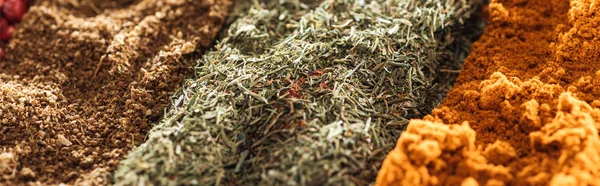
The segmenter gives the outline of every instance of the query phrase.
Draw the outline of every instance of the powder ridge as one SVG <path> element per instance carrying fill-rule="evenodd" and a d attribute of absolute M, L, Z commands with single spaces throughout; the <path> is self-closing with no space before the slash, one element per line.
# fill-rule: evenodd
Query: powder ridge
<path fill-rule="evenodd" d="M 538 1 L 516 0 L 493 0 L 489 5 L 489 24 L 481 38 L 473 46 L 473 51 L 467 59 L 455 85 L 442 104 L 422 120 L 412 120 L 406 132 L 401 135 L 395 148 L 386 158 L 377 178 L 377 185 L 542 185 L 594 185 L 600 183 L 600 158 L 600 139 L 597 132 L 600 124 L 600 34 L 598 30 L 600 22 L 600 0 L 560 0 Z"/>

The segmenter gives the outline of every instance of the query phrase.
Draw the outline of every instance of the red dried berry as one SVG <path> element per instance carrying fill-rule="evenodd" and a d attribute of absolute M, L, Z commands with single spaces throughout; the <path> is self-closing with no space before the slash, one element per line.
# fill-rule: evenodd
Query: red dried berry
<path fill-rule="evenodd" d="M 4 38 L 4 34 L 5 30 L 9 31 L 8 30 L 9 25 L 7 20 L 3 18 L 0 18 L 0 40 L 3 41 L 7 41 Z"/>
<path fill-rule="evenodd" d="M 27 8 L 26 3 L 21 0 L 5 0 L 2 7 L 2 11 L 4 15 L 9 22 L 14 23 L 21 21 L 22 18 L 25 13 Z"/>
<path fill-rule="evenodd" d="M 1 17 L 3 18 L 0 18 L 0 30 L 4 29 L 4 28 L 8 27 L 8 22 L 5 18 Z"/>
<path fill-rule="evenodd" d="M 16 31 L 15 27 L 11 25 L 11 26 L 6 27 L 1 30 L 0 39 L 4 41 L 8 41 L 12 36 L 15 31 Z"/>

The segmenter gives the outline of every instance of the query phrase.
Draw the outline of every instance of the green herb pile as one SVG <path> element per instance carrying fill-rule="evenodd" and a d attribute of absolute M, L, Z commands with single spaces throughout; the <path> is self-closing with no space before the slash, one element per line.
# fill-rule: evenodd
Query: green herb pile
<path fill-rule="evenodd" d="M 364 185 L 372 183 L 387 152 L 391 149 L 410 118 L 421 117 L 438 105 L 449 88 L 469 50 L 474 35 L 463 35 L 464 30 L 477 25 L 465 26 L 482 2 L 475 0 L 304 0 L 253 0 L 239 15 L 226 32 L 214 51 L 207 53 L 195 68 L 195 76 L 184 83 L 182 90 L 173 97 L 173 104 L 162 121 L 155 125 L 144 144 L 134 149 L 113 175 L 116 185 L 148 184 L 165 185 L 193 184 L 208 185 L 319 185 L 323 184 L 346 185 Z"/>

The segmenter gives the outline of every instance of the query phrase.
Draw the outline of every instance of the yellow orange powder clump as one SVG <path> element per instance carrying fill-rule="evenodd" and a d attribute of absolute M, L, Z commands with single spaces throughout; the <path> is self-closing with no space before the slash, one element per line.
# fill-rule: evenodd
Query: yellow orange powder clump
<path fill-rule="evenodd" d="M 600 0 L 492 0 L 489 6 L 490 15 L 489 23 L 479 41 L 473 45 L 473 49 L 453 89 L 441 105 L 422 120 L 412 120 L 406 132 L 401 135 L 394 150 L 386 158 L 377 179 L 377 185 L 588 185 L 600 184 L 600 139 L 598 132 L 600 125 L 600 12 Z"/>

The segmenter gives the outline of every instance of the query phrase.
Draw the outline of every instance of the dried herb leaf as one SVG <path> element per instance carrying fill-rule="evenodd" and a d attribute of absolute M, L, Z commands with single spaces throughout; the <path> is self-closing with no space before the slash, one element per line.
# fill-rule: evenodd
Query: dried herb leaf
<path fill-rule="evenodd" d="M 439 0 L 408 1 L 404 0 L 317 0 L 300 1 L 296 0 L 262 1 L 256 0 L 239 4 L 250 8 L 236 8 L 240 12 L 215 50 L 205 55 L 196 68 L 196 77 L 186 81 L 182 89 L 173 99 L 174 104 L 162 122 L 157 124 L 145 144 L 137 148 L 124 160 L 115 175 L 117 185 L 152 183 L 160 185 L 196 184 L 205 185 L 273 184 L 278 185 L 365 185 L 373 182 L 381 163 L 410 118 L 423 116 L 439 103 L 450 86 L 453 74 L 444 72 L 458 70 L 469 49 L 471 35 L 459 35 L 466 21 L 480 5 L 481 1 Z"/>

